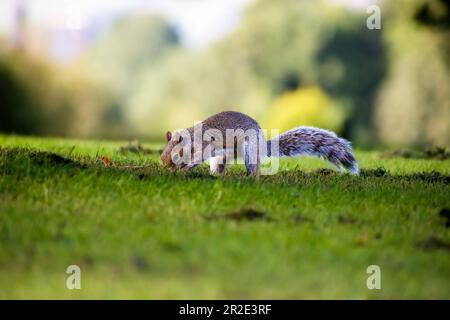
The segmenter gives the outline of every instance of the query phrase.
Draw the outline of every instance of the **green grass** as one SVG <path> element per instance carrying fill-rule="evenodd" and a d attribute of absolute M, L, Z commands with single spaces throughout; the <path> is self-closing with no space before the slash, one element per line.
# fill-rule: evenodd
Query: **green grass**
<path fill-rule="evenodd" d="M 442 208 L 450 208 L 450 160 L 384 158 L 381 152 L 355 152 L 363 170 L 361 177 L 338 174 L 317 168 L 330 168 L 327 163 L 316 159 L 281 160 L 280 173 L 256 181 L 245 176 L 243 167 L 232 168 L 224 178 L 210 177 L 205 165 L 189 173 L 170 173 L 160 166 L 157 155 L 119 154 L 118 149 L 124 142 L 89 141 L 7 136 L 0 137 L 0 298 L 357 298 L 450 298 L 450 233 L 439 213 Z M 81 267 L 81 290 L 66 290 L 66 267 L 75 264 Z M 371 264 L 379 265 L 382 273 L 382 290 L 368 290 L 366 268 Z M 263 215 L 239 219 L 243 209 L 257 210 Z M 107 167 L 98 159 L 102 156 L 111 157 L 113 166 Z M 125 165 L 148 165 L 144 168 L 126 168 Z M 159 145 L 145 145 L 154 148 Z"/>

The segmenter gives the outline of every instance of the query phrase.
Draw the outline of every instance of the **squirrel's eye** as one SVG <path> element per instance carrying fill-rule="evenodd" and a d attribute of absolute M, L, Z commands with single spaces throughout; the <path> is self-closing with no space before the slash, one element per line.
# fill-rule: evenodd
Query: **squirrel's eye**
<path fill-rule="evenodd" d="M 182 136 L 180 136 L 178 140 L 178 143 L 181 143 L 182 141 Z"/>

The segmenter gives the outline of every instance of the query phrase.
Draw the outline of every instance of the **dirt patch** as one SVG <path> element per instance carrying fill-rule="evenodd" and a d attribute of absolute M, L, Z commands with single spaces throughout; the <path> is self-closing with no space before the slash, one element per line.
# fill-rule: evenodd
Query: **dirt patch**
<path fill-rule="evenodd" d="M 341 215 L 339 216 L 338 217 L 338 222 L 339 224 L 356 225 L 361 225 L 361 221 L 353 217 Z"/>
<path fill-rule="evenodd" d="M 450 176 L 441 173 L 436 171 L 433 171 L 429 172 L 425 172 L 415 173 L 406 177 L 414 180 L 418 180 L 430 183 L 439 183 L 450 184 Z"/>
<path fill-rule="evenodd" d="M 231 220 L 251 220 L 249 221 L 258 220 L 270 220 L 270 218 L 266 213 L 262 212 L 252 209 L 243 209 L 241 210 L 236 212 L 232 212 L 225 214 L 224 218 Z"/>
<path fill-rule="evenodd" d="M 160 155 L 163 151 L 159 149 L 152 149 L 143 147 L 143 145 L 137 140 L 133 140 L 135 141 L 130 141 L 127 145 L 119 147 L 119 152 L 122 154 L 130 153 L 143 154 L 150 155 L 148 154 Z"/>
<path fill-rule="evenodd" d="M 338 173 L 335 171 L 330 169 L 324 168 L 320 169 L 317 170 L 313 172 L 320 176 L 334 176 Z"/>
<path fill-rule="evenodd" d="M 149 265 L 148 261 L 139 255 L 133 255 L 131 259 L 131 260 L 132 265 L 137 269 L 135 270 L 139 271 L 143 272 L 148 270 L 149 269 Z"/>
<path fill-rule="evenodd" d="M 445 227 L 448 228 L 450 227 L 450 209 L 446 208 L 440 209 L 439 216 L 445 219 Z"/>
<path fill-rule="evenodd" d="M 445 160 L 450 159 L 450 152 L 444 147 L 432 147 L 422 150 L 410 150 L 404 149 L 385 152 L 382 157 L 392 158 L 390 157 L 398 157 L 410 159 L 430 159 Z"/>
<path fill-rule="evenodd" d="M 410 174 L 400 175 L 391 175 L 389 171 L 382 167 L 374 169 L 362 169 L 360 173 L 361 177 L 370 178 L 376 177 L 377 178 L 402 179 L 413 181 L 422 181 L 428 183 L 439 183 L 450 184 L 450 175 L 444 174 L 437 171 L 423 172 L 419 172 Z"/>
<path fill-rule="evenodd" d="M 449 251 L 450 249 L 450 243 L 438 238 L 434 236 L 432 236 L 427 239 L 423 241 L 418 243 L 419 247 L 425 250 L 442 250 Z"/>
<path fill-rule="evenodd" d="M 263 212 L 255 210 L 250 208 L 245 208 L 247 209 L 242 209 L 238 211 L 226 213 L 224 214 L 215 215 L 207 217 L 208 220 L 223 219 L 237 221 L 272 221 L 273 219 L 267 214 Z"/>
<path fill-rule="evenodd" d="M 292 220 L 295 224 L 310 223 L 314 221 L 311 218 L 303 216 L 304 215 L 298 214 L 296 214 L 292 216 Z"/>
<path fill-rule="evenodd" d="M 361 169 L 360 175 L 363 177 L 386 177 L 390 176 L 390 175 L 389 171 L 382 167 L 379 167 L 375 169 Z"/>
<path fill-rule="evenodd" d="M 29 157 L 31 161 L 40 166 L 65 166 L 82 167 L 84 166 L 75 161 L 58 154 L 50 152 L 33 151 L 29 153 Z"/>

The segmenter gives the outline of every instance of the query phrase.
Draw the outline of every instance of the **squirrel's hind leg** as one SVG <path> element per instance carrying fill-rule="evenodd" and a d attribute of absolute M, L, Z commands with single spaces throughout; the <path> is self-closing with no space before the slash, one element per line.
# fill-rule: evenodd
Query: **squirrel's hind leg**
<path fill-rule="evenodd" d="M 258 179 L 260 175 L 260 156 L 258 152 L 258 147 L 256 146 L 251 146 L 249 143 L 245 142 L 243 148 L 244 149 L 243 153 L 245 165 L 247 170 L 246 175 L 251 175 Z"/>
<path fill-rule="evenodd" d="M 225 157 L 221 156 L 216 156 L 211 158 L 210 159 L 210 170 L 211 174 L 217 175 L 221 175 L 225 173 L 226 164 L 226 160 Z"/>
<path fill-rule="evenodd" d="M 228 153 L 228 149 L 223 149 L 225 150 L 218 151 L 215 156 L 210 158 L 210 170 L 211 174 L 216 175 L 223 175 L 225 172 L 227 161 Z"/>

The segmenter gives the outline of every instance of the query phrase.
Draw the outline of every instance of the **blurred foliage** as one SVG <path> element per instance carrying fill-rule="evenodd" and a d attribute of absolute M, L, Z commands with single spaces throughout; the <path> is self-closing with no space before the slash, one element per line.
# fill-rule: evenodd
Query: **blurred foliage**
<path fill-rule="evenodd" d="M 335 130 L 339 129 L 345 116 L 342 111 L 319 87 L 307 87 L 291 92 L 287 92 L 275 101 L 271 107 L 267 110 L 266 117 L 262 127 L 269 129 L 278 129 L 282 132 L 301 125 L 310 125 Z"/>
<path fill-rule="evenodd" d="M 6 54 L 2 52 L 0 62 L 0 110 L 1 114 L 0 121 L 0 127 L 3 132 L 14 132 L 26 134 L 41 133 L 45 121 L 44 116 L 40 111 L 40 104 L 45 103 L 31 98 L 40 89 L 35 86 L 45 81 L 45 76 L 44 72 L 39 72 L 42 81 L 37 84 L 27 80 L 27 75 L 28 71 L 38 71 L 38 66 L 31 63 L 25 63 L 20 57 Z"/>
<path fill-rule="evenodd" d="M 261 86 L 249 71 L 238 52 L 233 52 L 229 48 L 218 46 L 205 53 L 191 54 L 175 53 L 173 59 L 169 60 L 167 64 L 155 68 L 151 67 L 145 71 L 141 80 L 130 97 L 128 110 L 133 122 L 138 124 L 142 134 L 161 135 L 163 128 L 181 128 L 192 125 L 195 120 L 200 120 L 214 113 L 229 109 L 239 110 L 256 117 L 260 108 L 268 102 L 268 96 L 267 89 Z"/>
<path fill-rule="evenodd" d="M 130 95 L 127 109 L 133 123 L 138 123 L 141 134 L 161 135 L 165 127 L 185 127 L 213 113 L 229 109 L 242 111 L 260 120 L 266 118 L 273 101 L 286 92 L 305 86 L 320 86 L 336 101 L 336 108 L 341 108 L 340 114 L 346 113 L 357 105 L 361 106 L 356 113 L 361 126 L 367 129 L 371 112 L 363 110 L 371 108 L 375 91 L 385 71 L 385 64 L 379 32 L 369 34 L 361 16 L 342 8 L 304 1 L 283 0 L 275 1 L 260 0 L 248 9 L 242 23 L 235 31 L 201 53 L 187 53 L 180 51 L 157 68 L 148 68 L 137 87 Z M 335 121 L 331 127 L 326 126 L 330 121 L 321 119 L 321 112 L 316 112 L 316 118 L 302 124 L 309 125 L 323 123 L 326 128 L 341 131 L 344 122 Z M 295 126 L 311 117 L 298 117 Z M 272 123 L 273 126 L 284 127 L 284 123 Z M 302 111 L 299 105 L 295 115 Z M 348 126 L 357 126 L 351 120 Z M 367 64 L 368 58 L 375 63 Z"/>
<path fill-rule="evenodd" d="M 26 134 L 90 137 L 114 137 L 131 138 L 135 133 L 135 124 L 127 121 L 124 110 L 130 89 L 135 87 L 139 79 L 140 70 L 160 62 L 171 46 L 178 44 L 178 39 L 173 29 L 160 17 L 143 15 L 118 19 L 111 29 L 87 54 L 72 65 L 59 67 L 44 57 L 32 56 L 23 50 L 1 50 L 0 59 L 0 104 L 2 115 L 0 122 L 0 131 Z M 2 49 L 7 45 L 0 45 Z"/>
<path fill-rule="evenodd" d="M 122 96 L 127 94 L 129 89 L 134 86 L 136 77 L 139 73 L 141 69 L 149 64 L 157 64 L 171 48 L 177 46 L 179 42 L 178 37 L 175 31 L 164 19 L 159 16 L 146 14 L 139 15 L 130 15 L 119 18 L 84 58 L 81 62 L 97 80 L 117 92 Z"/>
<path fill-rule="evenodd" d="M 443 22 L 443 17 L 448 16 L 450 7 L 449 1 L 417 1 L 398 1 L 390 3 L 389 9 L 384 28 L 389 50 L 391 68 L 378 97 L 375 121 L 378 135 L 382 143 L 394 145 L 411 145 L 420 146 L 437 145 L 450 146 L 450 74 L 449 63 L 450 59 L 449 48 L 450 32 L 448 22 Z"/>
<path fill-rule="evenodd" d="M 417 9 L 414 15 L 415 20 L 421 24 L 426 25 L 430 27 L 435 27 L 442 28 L 442 30 L 447 30 L 450 26 L 450 4 L 448 0 L 440 0 L 436 1 L 423 1 L 419 4 Z"/>
<path fill-rule="evenodd" d="M 101 134 L 109 124 L 103 121 L 105 111 L 103 107 L 108 99 L 107 94 L 96 84 L 83 77 L 74 70 L 59 68 L 42 58 L 31 57 L 24 52 L 18 50 L 0 52 L 0 130 L 4 132 L 23 134 L 54 135 L 61 136 L 85 136 Z"/>
<path fill-rule="evenodd" d="M 87 71 L 92 78 L 106 87 L 113 93 L 116 103 L 110 110 L 110 118 L 120 126 L 120 124 L 127 126 L 127 132 L 129 136 L 147 136 L 156 134 L 154 129 L 158 128 L 158 132 L 162 132 L 163 128 L 162 114 L 166 112 L 163 107 L 166 101 L 162 99 L 167 85 L 165 74 L 169 72 L 171 58 L 175 52 L 181 50 L 177 33 L 162 17 L 151 14 L 142 14 L 120 17 L 85 57 L 78 62 L 79 66 Z M 124 131 L 120 132 L 110 132 L 110 136 L 124 138 Z M 160 107 L 150 108 L 153 100 Z M 136 112 L 136 104 L 142 108 Z M 157 78 L 152 81 L 152 76 L 156 74 Z M 142 91 L 135 89 L 139 87 Z"/>
<path fill-rule="evenodd" d="M 182 46 L 175 29 L 161 17 L 149 14 L 129 15 L 118 18 L 86 54 L 68 67 L 56 67 L 43 60 L 37 62 L 23 53 L 3 53 L 0 57 L 1 105 L 4 116 L 0 121 L 0 131 L 25 133 L 126 138 L 134 137 L 161 138 L 166 130 L 185 127 L 214 113 L 229 109 L 245 112 L 267 126 L 283 130 L 300 125 L 314 125 L 337 131 L 360 146 L 389 145 L 450 145 L 450 79 L 449 2 L 444 0 L 405 0 L 381 3 L 382 30 L 366 29 L 367 14 L 323 1 L 283 0 L 258 0 L 247 9 L 240 25 L 232 32 L 209 47 L 198 51 L 190 51 Z"/>
<path fill-rule="evenodd" d="M 372 145 L 373 129 L 372 122 L 375 98 L 379 87 L 385 75 L 388 63 L 382 38 L 381 30 L 368 30 L 363 22 L 363 18 L 356 16 L 351 16 L 347 22 L 351 25 L 337 24 L 334 31 L 329 39 L 325 41 L 318 54 L 318 66 L 319 84 L 335 99 L 343 105 L 348 107 L 350 116 L 346 119 L 342 134 L 360 145 Z"/>

